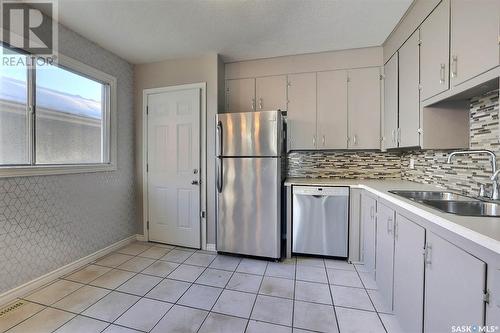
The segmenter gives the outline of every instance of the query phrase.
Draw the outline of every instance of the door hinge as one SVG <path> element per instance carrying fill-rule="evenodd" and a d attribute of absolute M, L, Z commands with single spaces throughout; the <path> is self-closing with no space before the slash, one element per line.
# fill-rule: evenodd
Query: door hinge
<path fill-rule="evenodd" d="M 146 106 L 146 115 L 149 115 L 149 106 Z"/>
<path fill-rule="evenodd" d="M 351 81 L 350 77 L 347 77 L 347 82 L 350 82 Z"/>
<path fill-rule="evenodd" d="M 422 40 L 418 40 L 418 45 L 421 46 L 422 44 Z"/>
<path fill-rule="evenodd" d="M 418 90 L 421 91 L 423 88 L 423 86 L 419 84 L 418 86 Z"/>
<path fill-rule="evenodd" d="M 380 74 L 380 75 L 379 79 L 382 80 L 386 79 L 385 78 L 385 75 L 384 74 Z"/>
<path fill-rule="evenodd" d="M 147 221 L 147 229 L 148 231 L 150 227 L 149 226 L 149 221 Z"/>
<path fill-rule="evenodd" d="M 146 167 L 146 173 L 149 172 L 149 165 L 147 162 Z"/>
<path fill-rule="evenodd" d="M 205 215 L 205 211 L 200 211 L 200 216 L 201 218 L 205 218 L 206 214 Z"/>
<path fill-rule="evenodd" d="M 484 291 L 483 297 L 483 301 L 488 304 L 490 303 L 490 294 L 489 290 L 485 292 Z"/>

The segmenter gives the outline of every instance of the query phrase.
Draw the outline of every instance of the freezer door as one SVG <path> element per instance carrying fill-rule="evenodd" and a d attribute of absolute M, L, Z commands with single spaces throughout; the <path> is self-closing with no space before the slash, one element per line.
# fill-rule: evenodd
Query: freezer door
<path fill-rule="evenodd" d="M 218 180 L 217 213 L 217 251 L 273 258 L 280 258 L 280 216 L 281 212 L 280 185 L 280 158 L 223 158 L 218 165 L 219 171 L 222 178 Z"/>
<path fill-rule="evenodd" d="M 216 152 L 217 156 L 234 157 L 247 157 L 280 156 L 282 145 L 282 119 L 280 111 L 263 111 L 259 112 L 230 113 L 217 115 L 217 150 Z"/>

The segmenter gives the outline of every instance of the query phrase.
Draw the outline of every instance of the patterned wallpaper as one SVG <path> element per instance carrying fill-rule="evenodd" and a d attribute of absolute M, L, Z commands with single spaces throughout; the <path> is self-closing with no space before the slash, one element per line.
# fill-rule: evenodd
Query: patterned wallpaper
<path fill-rule="evenodd" d="M 86 63 L 116 77 L 118 82 L 118 106 L 117 110 L 118 126 L 118 170 L 114 172 L 35 177 L 4 178 L 0 180 L 0 293 L 20 285 L 134 234 L 137 230 L 135 204 L 133 146 L 134 148 L 132 99 L 133 93 L 133 69 L 130 64 L 61 26 L 58 31 L 60 35 L 59 48 L 61 53 Z"/>
<path fill-rule="evenodd" d="M 480 155 L 458 157 L 453 159 L 452 164 L 446 164 L 448 151 L 415 151 L 404 153 L 401 160 L 402 172 L 402 178 L 407 180 L 431 184 L 447 189 L 474 195 L 478 193 L 480 184 L 490 184 L 491 166 L 488 156 Z M 471 99 L 471 116 L 470 149 L 489 149 L 496 153 L 499 159 L 498 164 L 500 168 L 499 115 L 499 90 Z M 410 158 L 415 159 L 415 169 L 409 169 Z"/>
<path fill-rule="evenodd" d="M 323 152 L 307 151 L 309 152 L 292 152 L 287 155 L 287 177 L 329 178 L 371 179 L 394 178 L 401 178 L 401 158 L 398 153 L 366 152 L 327 151 Z"/>

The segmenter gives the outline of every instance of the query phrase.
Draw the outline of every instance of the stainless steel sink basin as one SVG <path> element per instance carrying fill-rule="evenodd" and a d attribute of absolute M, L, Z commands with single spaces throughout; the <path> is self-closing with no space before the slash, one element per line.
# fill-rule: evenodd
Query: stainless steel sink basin
<path fill-rule="evenodd" d="M 448 213 L 465 216 L 492 217 L 500 217 L 500 203 L 488 202 L 450 192 L 430 191 L 394 191 L 389 191 L 389 192 L 442 211 Z"/>
<path fill-rule="evenodd" d="M 428 200 L 451 201 L 479 201 L 479 200 L 465 196 L 450 192 L 432 191 L 400 191 L 394 190 L 389 192 L 406 198 L 412 200 L 417 201 Z"/>
<path fill-rule="evenodd" d="M 479 201 L 449 201 L 427 200 L 423 200 L 422 203 L 448 213 L 467 216 L 481 216 L 500 217 L 500 204 L 496 203 L 487 202 Z"/>

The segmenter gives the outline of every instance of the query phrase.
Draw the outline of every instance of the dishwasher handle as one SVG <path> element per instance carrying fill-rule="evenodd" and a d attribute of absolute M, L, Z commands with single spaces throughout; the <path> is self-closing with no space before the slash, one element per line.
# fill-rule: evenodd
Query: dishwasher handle
<path fill-rule="evenodd" d="M 344 186 L 345 187 L 327 186 L 323 187 L 311 186 L 293 186 L 293 195 L 300 195 L 313 196 L 317 198 L 321 197 L 336 196 L 349 196 L 349 188 Z"/>

